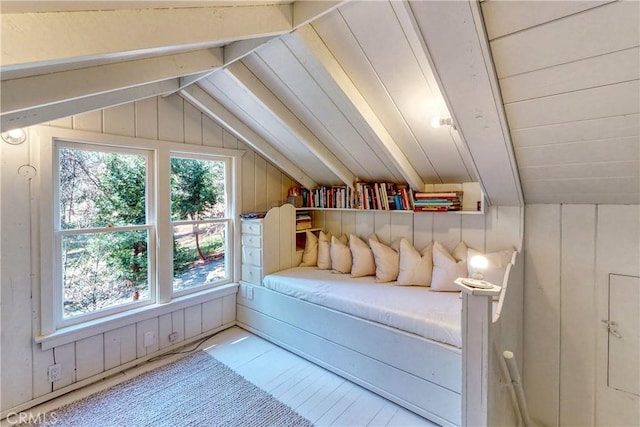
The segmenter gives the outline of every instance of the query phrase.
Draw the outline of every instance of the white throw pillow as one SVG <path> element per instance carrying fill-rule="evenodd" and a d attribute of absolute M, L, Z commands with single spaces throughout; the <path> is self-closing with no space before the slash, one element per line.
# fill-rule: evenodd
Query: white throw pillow
<path fill-rule="evenodd" d="M 376 274 L 376 267 L 373 253 L 369 245 L 357 236 L 351 233 L 349 240 L 349 244 L 352 256 L 352 262 L 351 277 L 360 277 L 374 275 Z M 377 241 L 377 237 L 374 233 L 370 238 Z"/>
<path fill-rule="evenodd" d="M 306 231 L 306 238 L 304 251 L 302 257 L 302 261 L 299 266 L 316 266 L 318 259 L 318 238 L 315 234 L 310 231 Z"/>
<path fill-rule="evenodd" d="M 370 238 L 369 243 L 373 252 L 376 266 L 376 281 L 381 282 L 389 282 L 394 281 L 397 279 L 399 271 L 399 253 L 391 247 Z"/>
<path fill-rule="evenodd" d="M 332 236 L 330 248 L 330 252 L 332 267 L 332 271 L 338 273 L 350 273 L 352 268 L 352 256 L 347 237 L 344 235 L 339 238 Z"/>
<path fill-rule="evenodd" d="M 468 261 L 468 247 L 465 243 L 464 241 L 460 241 L 456 246 L 451 254 L 456 261 Z"/>
<path fill-rule="evenodd" d="M 432 291 L 459 291 L 455 287 L 453 283 L 458 277 L 467 277 L 467 268 L 465 259 L 457 260 L 437 241 L 433 243 L 433 269 L 431 287 Z"/>
<path fill-rule="evenodd" d="M 469 277 L 473 277 L 474 269 L 469 262 L 473 256 L 482 255 L 487 259 L 488 265 L 486 269 L 479 270 L 482 274 L 484 280 L 498 286 L 503 286 L 503 283 L 506 270 L 511 261 L 513 253 L 513 249 L 507 249 L 496 252 L 486 254 L 482 254 L 481 252 L 469 247 L 467 256 L 468 268 L 468 273 Z"/>
<path fill-rule="evenodd" d="M 330 252 L 330 245 L 332 236 L 330 232 L 325 233 L 322 231 L 320 231 L 318 239 L 318 250 L 317 265 L 318 269 L 329 270 L 332 266 Z"/>
<path fill-rule="evenodd" d="M 396 285 L 407 286 L 430 286 L 431 282 L 433 266 L 433 246 L 432 241 L 419 252 L 415 249 L 407 239 L 403 238 L 400 242 L 399 251 L 399 273 Z"/>

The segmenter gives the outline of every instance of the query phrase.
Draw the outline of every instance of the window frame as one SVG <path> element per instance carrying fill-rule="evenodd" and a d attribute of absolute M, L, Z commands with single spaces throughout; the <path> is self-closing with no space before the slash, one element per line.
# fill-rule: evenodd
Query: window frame
<path fill-rule="evenodd" d="M 232 181 L 230 171 L 232 167 L 230 159 L 217 156 L 199 153 L 189 153 L 182 151 L 171 150 L 169 153 L 169 162 L 173 158 L 214 161 L 222 161 L 225 165 L 224 175 L 225 183 L 224 187 L 225 209 L 225 214 L 223 218 L 215 218 L 200 220 L 179 220 L 175 221 L 170 219 L 170 224 L 173 240 L 173 227 L 177 225 L 188 225 L 193 224 L 200 225 L 210 223 L 222 223 L 226 225 L 225 242 L 225 253 L 233 246 L 232 241 L 232 221 L 233 219 L 231 206 L 232 196 L 229 188 Z M 171 265 L 171 293 L 173 297 L 177 297 L 229 283 L 233 281 L 231 258 L 225 255 L 225 271 L 227 275 L 224 279 L 207 284 L 206 283 L 187 289 L 176 291 L 173 282 L 173 262 Z M 171 198 L 171 188 L 169 194 Z"/>
<path fill-rule="evenodd" d="M 156 173 L 153 150 L 123 147 L 118 145 L 96 144 L 89 142 L 74 142 L 61 139 L 54 141 L 53 152 L 53 230 L 55 243 L 53 256 L 54 260 L 54 277 L 53 296 L 55 323 L 57 329 L 86 322 L 152 304 L 156 301 L 156 271 L 157 255 L 156 251 L 151 249 L 156 247 L 156 227 L 154 219 L 156 215 L 154 207 L 156 194 L 154 177 Z M 64 236 L 98 233 L 115 233 L 125 231 L 138 231 L 147 230 L 148 260 L 147 278 L 149 289 L 149 299 L 127 303 L 66 318 L 64 316 L 63 273 L 62 261 L 63 243 Z M 101 152 L 130 154 L 144 156 L 146 165 L 145 172 L 145 224 L 139 225 L 93 227 L 87 228 L 63 229 L 60 214 L 60 150 L 65 148 Z"/>
<path fill-rule="evenodd" d="M 40 330 L 34 330 L 34 340 L 45 348 L 61 345 L 121 326 L 130 324 L 216 297 L 236 293 L 241 269 L 239 214 L 241 197 L 240 188 L 242 150 L 182 144 L 173 142 L 57 128 L 46 126 L 33 126 L 30 130 L 34 148 L 31 157 L 38 171 L 38 179 L 32 180 L 32 197 L 35 202 L 32 220 L 35 225 L 32 250 L 36 266 L 34 272 L 36 285 L 34 298 L 39 302 Z M 54 174 L 59 167 L 54 161 L 55 145 L 60 142 L 78 143 L 82 148 L 86 144 L 150 152 L 156 175 L 147 177 L 157 196 L 147 207 L 147 225 L 155 226 L 155 236 L 150 236 L 150 241 L 155 238 L 155 250 L 151 245 L 149 251 L 155 253 L 155 271 L 150 275 L 155 277 L 155 301 L 115 313 L 104 314 L 98 317 L 73 324 L 59 324 L 56 315 L 54 295 L 56 267 L 62 265 L 54 257 L 56 241 L 54 215 L 59 206 L 55 205 L 54 188 Z M 226 194 L 229 212 L 229 246 L 226 253 L 229 267 L 229 280 L 224 283 L 217 282 L 209 287 L 195 287 L 192 292 L 173 294 L 172 289 L 172 271 L 172 231 L 170 217 L 170 156 L 175 153 L 179 156 L 192 155 L 226 158 L 229 166 L 226 171 Z M 148 216 L 153 212 L 156 221 Z M 163 262 L 168 255 L 169 262 Z"/>

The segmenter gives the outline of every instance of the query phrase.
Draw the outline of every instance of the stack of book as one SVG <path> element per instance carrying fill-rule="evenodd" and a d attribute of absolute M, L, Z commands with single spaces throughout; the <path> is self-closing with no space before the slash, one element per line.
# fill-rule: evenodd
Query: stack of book
<path fill-rule="evenodd" d="M 397 184 L 381 182 L 371 183 L 357 181 L 354 185 L 355 189 L 355 209 L 399 210 L 411 210 L 413 207 L 413 190 L 409 188 L 407 184 Z"/>
<path fill-rule="evenodd" d="M 312 228 L 312 217 L 308 211 L 296 211 L 296 231 L 303 231 Z"/>
<path fill-rule="evenodd" d="M 463 191 L 452 191 L 450 192 L 415 192 L 414 211 L 438 212 L 455 211 L 460 211 L 462 207 L 462 203 Z"/>

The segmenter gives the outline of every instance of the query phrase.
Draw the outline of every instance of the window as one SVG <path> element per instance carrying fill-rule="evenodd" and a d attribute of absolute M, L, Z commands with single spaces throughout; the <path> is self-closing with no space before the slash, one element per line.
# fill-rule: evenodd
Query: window
<path fill-rule="evenodd" d="M 149 194 L 148 173 L 152 172 L 149 153 L 141 151 L 108 148 L 77 143 L 60 143 L 57 147 L 57 181 L 55 225 L 55 236 L 59 285 L 56 290 L 56 301 L 61 303 L 60 323 L 77 323 L 75 319 L 83 320 L 147 303 L 154 298 L 153 274 L 154 264 L 153 252 L 149 251 L 155 231 L 148 216 Z"/>
<path fill-rule="evenodd" d="M 225 161 L 197 158 L 171 157 L 171 214 L 173 234 L 173 292 L 179 293 L 192 288 L 227 280 L 229 276 L 228 258 L 225 256 L 228 245 L 230 218 L 225 185 L 227 168 Z"/>
<path fill-rule="evenodd" d="M 148 308 L 162 310 L 174 299 L 205 298 L 208 290 L 234 281 L 235 253 L 239 245 L 235 244 L 235 229 L 237 181 L 233 179 L 233 172 L 242 153 L 236 150 L 196 147 L 191 151 L 188 146 L 130 138 L 91 134 L 95 141 L 81 143 L 76 131 L 49 129 L 40 132 L 53 143 L 41 149 L 41 199 L 42 323 L 42 336 L 47 336 L 59 329 L 74 325 L 81 327 L 93 325 L 97 321 L 119 318 Z"/>

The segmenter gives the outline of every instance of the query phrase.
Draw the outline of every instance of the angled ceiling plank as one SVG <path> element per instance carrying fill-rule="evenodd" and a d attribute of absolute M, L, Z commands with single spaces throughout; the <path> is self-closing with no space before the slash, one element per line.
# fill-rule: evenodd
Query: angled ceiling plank
<path fill-rule="evenodd" d="M 125 9 L 88 11 L 1 14 L 0 19 L 3 43 L 0 61 L 3 71 L 13 71 L 47 64 L 52 65 L 72 59 L 116 56 L 125 52 L 164 54 L 171 48 L 190 49 L 219 46 L 232 41 L 283 34 L 293 29 L 293 8 L 287 4 L 264 5 L 151 9 Z"/>
<path fill-rule="evenodd" d="M 448 107 L 471 154 L 488 202 L 495 205 L 523 206 L 522 190 L 498 85 L 478 3 L 471 0 L 454 2 L 433 2 L 411 1 L 398 6 L 408 8 L 415 19 L 412 24 L 425 43 L 425 50 Z"/>
<path fill-rule="evenodd" d="M 439 93 L 441 92 L 439 82 L 434 73 L 430 59 L 423 39 L 420 33 L 416 32 L 416 25 L 415 18 L 412 13 L 406 2 L 390 2 L 391 6 L 406 37 L 416 58 L 429 87 L 433 90 Z M 465 167 L 470 177 L 475 180 L 478 180 L 478 173 L 474 161 L 470 154 L 466 145 L 458 132 L 451 132 L 451 137 L 459 152 Z M 438 108 L 441 117 L 452 117 L 443 95 L 437 98 L 438 104 Z"/>
<path fill-rule="evenodd" d="M 58 103 L 79 99 L 155 82 L 172 79 L 185 75 L 191 75 L 214 69 L 222 65 L 222 50 L 217 48 L 178 54 L 137 60 L 60 72 L 56 73 L 1 81 L 0 85 L 2 94 L 1 103 L 1 116 L 12 115 L 29 115 L 29 111 L 49 107 L 55 110 Z"/>
<path fill-rule="evenodd" d="M 178 78 L 163 81 L 152 83 L 95 95 L 88 97 L 66 101 L 55 104 L 55 108 L 48 106 L 39 107 L 8 114 L 2 114 L 0 122 L 0 129 L 5 130 L 21 127 L 25 127 L 61 118 L 123 104 L 177 90 Z"/>
<path fill-rule="evenodd" d="M 197 85 L 192 85 L 178 92 L 185 99 L 198 108 L 206 115 L 214 120 L 239 139 L 251 147 L 272 163 L 278 167 L 303 186 L 310 189 L 317 187 L 317 183 L 284 156 L 259 135 L 247 126 L 233 114 L 209 95 Z"/>
<path fill-rule="evenodd" d="M 349 103 L 356 109 L 362 119 L 362 124 L 371 131 L 373 142 L 382 150 L 387 153 L 394 166 L 413 189 L 421 192 L 424 188 L 424 183 L 407 158 L 351 80 L 312 27 L 308 25 L 300 28 L 289 36 L 282 39 L 304 65 L 307 70 L 316 80 L 337 86 L 339 90 L 332 93 L 342 93 L 345 97 L 341 100 L 333 100 L 343 103 Z"/>
<path fill-rule="evenodd" d="M 240 85 L 245 87 L 252 96 L 278 120 L 292 132 L 297 138 L 302 143 L 328 168 L 345 184 L 352 187 L 356 177 L 303 123 L 261 82 L 239 61 L 225 68 L 224 72 L 226 72 Z"/>

